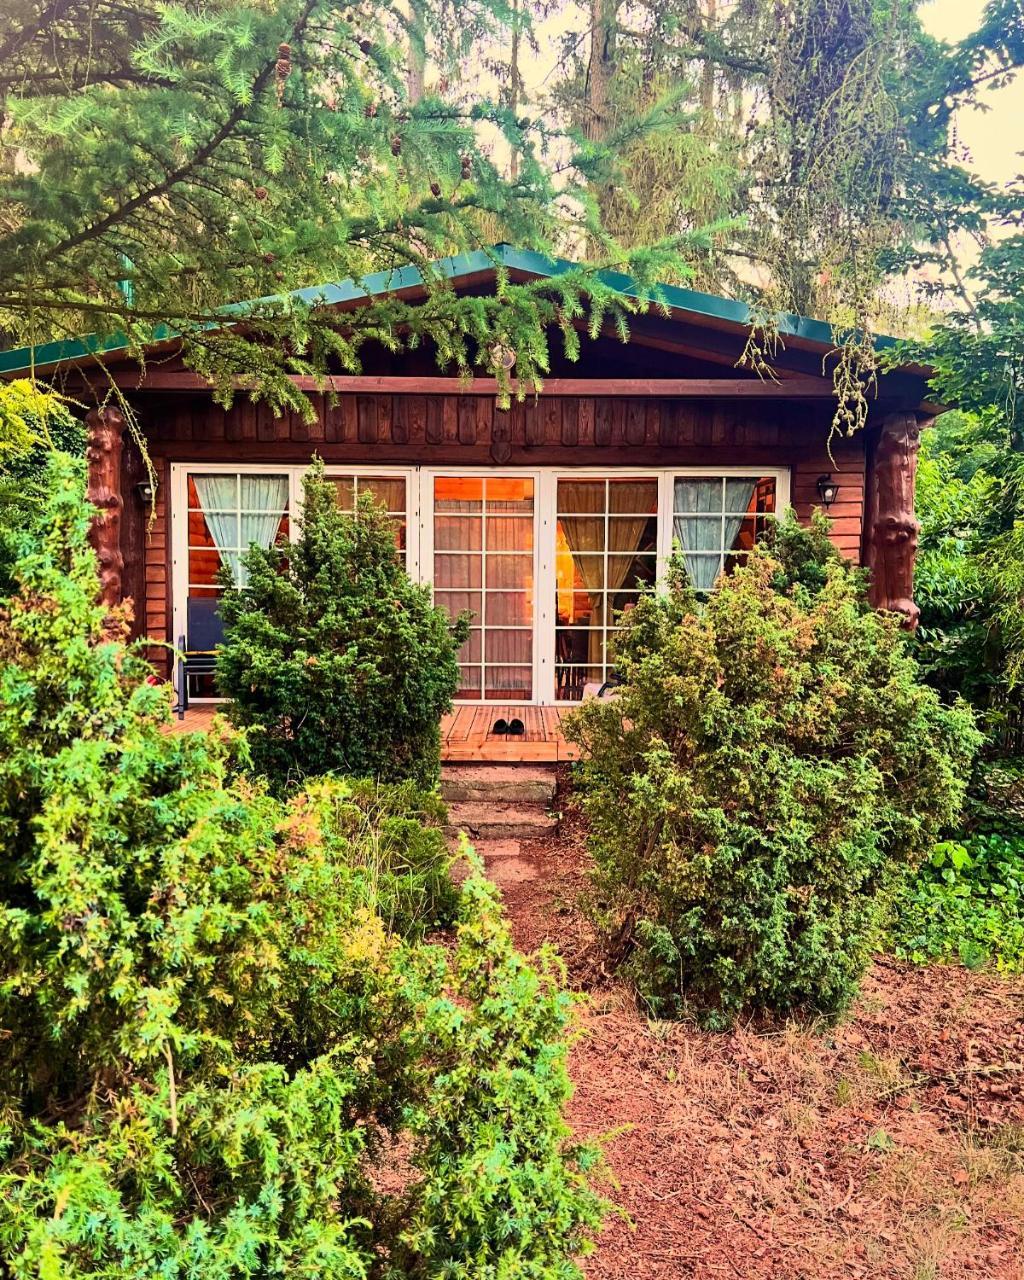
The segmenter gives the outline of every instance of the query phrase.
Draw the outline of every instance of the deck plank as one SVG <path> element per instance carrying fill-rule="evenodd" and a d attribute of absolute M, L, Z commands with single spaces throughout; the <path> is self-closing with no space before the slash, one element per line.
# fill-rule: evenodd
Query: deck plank
<path fill-rule="evenodd" d="M 571 708 L 530 706 L 511 704 L 463 704 L 441 719 L 441 757 L 445 761 L 488 762 L 499 763 L 526 762 L 537 763 L 562 761 L 577 758 L 578 750 L 567 743 L 561 730 L 561 721 Z M 191 706 L 182 720 L 175 718 L 167 730 L 173 733 L 207 731 L 220 708 L 209 705 Z M 498 718 L 523 720 L 526 732 L 521 736 L 495 736 L 489 731 Z"/>

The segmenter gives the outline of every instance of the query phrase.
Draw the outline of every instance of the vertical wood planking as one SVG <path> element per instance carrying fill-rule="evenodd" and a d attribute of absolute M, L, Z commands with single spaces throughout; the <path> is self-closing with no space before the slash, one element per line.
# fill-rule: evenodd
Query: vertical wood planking
<path fill-rule="evenodd" d="M 358 395 L 356 399 L 357 429 L 357 439 L 360 444 L 376 444 L 378 439 L 377 396 L 371 395 Z"/>

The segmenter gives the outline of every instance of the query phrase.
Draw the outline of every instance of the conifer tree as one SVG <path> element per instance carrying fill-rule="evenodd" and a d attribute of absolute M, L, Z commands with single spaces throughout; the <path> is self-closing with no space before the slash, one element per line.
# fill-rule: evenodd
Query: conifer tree
<path fill-rule="evenodd" d="M 646 283 L 663 274 L 675 256 L 672 245 L 625 256 L 598 227 L 585 193 L 604 163 L 601 149 L 590 146 L 561 157 L 557 182 L 548 165 L 548 135 L 497 102 L 478 100 L 453 104 L 407 83 L 409 40 L 417 23 L 421 34 L 452 29 L 456 10 L 439 0 L 418 0 L 414 12 L 369 0 L 339 6 L 327 0 L 216 0 L 200 9 L 175 3 L 15 0 L 0 48 L 0 325 L 10 342 L 36 342 L 89 331 L 125 331 L 138 349 L 160 323 L 183 335 L 185 360 L 223 385 L 243 374 L 274 400 L 304 407 L 283 374 L 357 369 L 360 344 L 373 337 L 391 348 L 430 340 L 445 364 L 486 366 L 497 339 L 518 353 L 514 373 L 527 378 L 544 367 L 543 322 L 578 318 L 584 284 L 598 311 L 629 306 L 587 273 L 529 287 L 501 282 L 495 301 L 458 300 L 430 260 L 504 240 L 539 251 L 576 250 L 584 241 Z M 344 330 L 321 306 L 318 290 L 287 297 L 290 290 L 400 268 L 411 261 L 428 277 L 430 302 L 416 308 L 391 296 L 346 313 Z M 502 0 L 471 0 L 457 9 L 464 37 L 505 20 Z M 516 180 L 506 182 L 486 146 L 496 129 L 519 157 Z M 245 325 L 210 324 L 218 310 L 245 299 L 263 299 L 232 315 Z"/>

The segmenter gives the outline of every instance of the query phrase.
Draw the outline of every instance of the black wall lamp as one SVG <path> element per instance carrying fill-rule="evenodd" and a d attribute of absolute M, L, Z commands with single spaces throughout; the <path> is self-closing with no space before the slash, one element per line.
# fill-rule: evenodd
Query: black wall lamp
<path fill-rule="evenodd" d="M 140 503 L 147 505 L 152 504 L 155 498 L 158 486 L 156 481 L 143 480 L 135 485 L 135 492 Z"/>
<path fill-rule="evenodd" d="M 837 499 L 839 492 L 839 485 L 835 482 L 830 474 L 822 474 L 817 481 L 817 488 L 822 506 L 826 509 L 830 508 Z"/>

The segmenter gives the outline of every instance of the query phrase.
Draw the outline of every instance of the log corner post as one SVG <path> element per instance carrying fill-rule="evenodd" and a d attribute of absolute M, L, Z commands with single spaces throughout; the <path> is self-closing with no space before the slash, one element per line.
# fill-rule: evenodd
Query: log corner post
<path fill-rule="evenodd" d="M 866 519 L 866 565 L 870 572 L 869 599 L 874 608 L 903 614 L 905 629 L 916 630 L 920 611 L 913 599 L 913 578 L 920 526 L 915 517 L 914 499 L 921 426 L 914 412 L 900 412 L 884 418 L 873 454 Z"/>
<path fill-rule="evenodd" d="M 120 530 L 123 505 L 120 478 L 125 421 L 119 409 L 110 406 L 89 411 L 86 417 L 88 436 L 86 452 L 88 472 L 86 497 L 97 510 L 90 529 L 90 542 L 99 558 L 100 602 L 111 609 L 121 604 L 123 560 L 120 544 Z"/>

